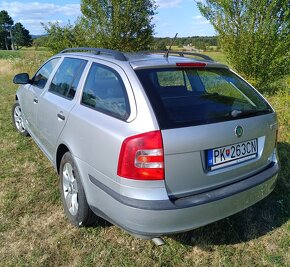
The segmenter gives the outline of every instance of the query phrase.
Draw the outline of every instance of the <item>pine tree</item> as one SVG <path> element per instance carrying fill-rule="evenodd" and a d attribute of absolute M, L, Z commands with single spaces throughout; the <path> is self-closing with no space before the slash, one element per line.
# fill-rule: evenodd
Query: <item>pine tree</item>
<path fill-rule="evenodd" d="M 9 50 L 11 46 L 11 30 L 13 23 L 14 23 L 12 18 L 9 15 L 7 11 L 3 10 L 1 11 L 0 12 L 0 49 L 4 49 Z"/>
<path fill-rule="evenodd" d="M 32 44 L 32 39 L 30 35 L 28 30 L 24 28 L 24 26 L 20 23 L 16 23 L 13 28 L 12 32 L 13 32 L 14 43 L 17 48 L 18 49 L 24 46 L 31 46 Z"/>

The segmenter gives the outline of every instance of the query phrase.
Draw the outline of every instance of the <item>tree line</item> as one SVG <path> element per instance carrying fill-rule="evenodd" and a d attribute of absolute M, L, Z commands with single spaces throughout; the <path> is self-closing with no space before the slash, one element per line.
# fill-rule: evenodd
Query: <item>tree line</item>
<path fill-rule="evenodd" d="M 178 37 L 174 42 L 174 46 L 179 48 L 177 49 L 180 50 L 185 50 L 185 47 L 193 47 L 200 50 L 206 51 L 215 50 L 219 50 L 220 48 L 219 44 L 218 43 L 218 37 L 216 36 L 193 36 L 191 37 Z M 148 48 L 151 50 L 167 50 L 172 41 L 172 38 L 168 37 L 153 37 L 153 39 L 152 43 L 148 44 Z M 44 47 L 48 45 L 48 41 L 50 37 L 51 36 L 45 35 L 41 36 L 40 36 L 33 40 L 33 45 L 41 47 L 42 46 Z M 215 47 L 215 49 L 212 48 Z"/>
<path fill-rule="evenodd" d="M 181 50 L 183 50 L 185 46 L 186 47 L 193 47 L 197 49 L 205 51 L 207 50 L 211 50 L 213 46 L 217 48 L 215 49 L 219 49 L 218 38 L 217 36 L 190 36 L 188 37 L 177 37 L 174 42 L 174 46 L 176 46 Z M 169 46 L 172 40 L 170 37 L 157 37 L 159 38 L 154 38 L 153 47 L 153 48 L 158 50 L 161 49 L 161 50 L 166 49 L 166 46 Z"/>
<path fill-rule="evenodd" d="M 197 37 L 177 38 L 174 45 L 182 49 L 186 46 L 193 46 L 200 50 L 205 50 L 209 47 L 220 46 L 227 58 L 229 64 L 262 91 L 268 91 L 278 81 L 290 72 L 289 52 L 290 42 L 290 37 L 289 25 L 290 21 L 289 0 L 283 0 L 206 0 L 204 1 L 197 1 L 200 12 L 213 26 L 217 33 L 217 37 Z M 81 15 L 74 25 L 70 24 L 62 27 L 57 23 L 51 23 L 44 26 L 48 34 L 47 43 L 55 52 L 67 47 L 82 46 L 88 46 L 101 47 L 126 51 L 136 51 L 152 49 L 165 49 L 171 42 L 170 38 L 153 38 L 155 26 L 153 20 L 157 8 L 155 0 L 81 0 Z"/>
<path fill-rule="evenodd" d="M 289 0 L 206 0 L 204 1 L 196 1 L 201 14 L 212 24 L 216 31 L 218 37 L 201 37 L 195 36 L 191 37 L 177 38 L 174 45 L 182 49 L 186 46 L 193 46 L 201 51 L 210 47 L 219 46 L 225 54 L 230 65 L 261 90 L 267 91 L 274 83 L 290 73 L 289 51 L 290 43 L 290 23 Z M 75 23 L 62 26 L 58 23 L 49 23 L 43 26 L 48 35 L 34 42 L 35 44 L 48 46 L 52 51 L 57 52 L 69 47 L 85 46 L 92 47 L 100 47 L 125 51 L 139 51 L 151 49 L 165 49 L 171 42 L 171 38 L 154 38 L 155 25 L 153 21 L 157 8 L 155 0 L 81 0 L 81 15 Z M 16 44 L 16 34 L 13 30 L 16 24 L 11 28 L 13 21 L 6 19 L 5 23 L 0 15 L 0 48 L 6 47 L 12 44 L 8 29 L 10 28 Z M 26 29 L 26 36 L 30 33 Z"/>
<path fill-rule="evenodd" d="M 13 50 L 18 49 L 24 46 L 28 46 L 32 45 L 32 39 L 30 35 L 28 30 L 19 22 L 14 24 L 13 20 L 10 16 L 7 11 L 3 10 L 1 11 L 0 12 L 0 49 L 7 50 Z"/>

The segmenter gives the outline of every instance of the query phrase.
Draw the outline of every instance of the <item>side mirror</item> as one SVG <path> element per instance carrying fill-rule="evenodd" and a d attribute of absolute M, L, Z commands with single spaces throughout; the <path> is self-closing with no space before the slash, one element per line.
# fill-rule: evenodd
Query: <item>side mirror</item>
<path fill-rule="evenodd" d="M 26 84 L 30 83 L 29 75 L 26 73 L 21 73 L 16 75 L 15 75 L 13 79 L 13 83 L 18 84 Z"/>

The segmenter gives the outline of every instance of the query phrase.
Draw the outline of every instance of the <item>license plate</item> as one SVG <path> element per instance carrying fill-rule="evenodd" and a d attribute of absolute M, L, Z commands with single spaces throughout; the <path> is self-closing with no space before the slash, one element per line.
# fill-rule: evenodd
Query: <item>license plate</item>
<path fill-rule="evenodd" d="M 207 151 L 207 163 L 208 169 L 213 170 L 232 165 L 240 163 L 254 158 L 257 157 L 258 153 L 258 144 L 257 139 L 247 141 L 236 144 L 226 146 L 217 148 L 211 149 Z"/>

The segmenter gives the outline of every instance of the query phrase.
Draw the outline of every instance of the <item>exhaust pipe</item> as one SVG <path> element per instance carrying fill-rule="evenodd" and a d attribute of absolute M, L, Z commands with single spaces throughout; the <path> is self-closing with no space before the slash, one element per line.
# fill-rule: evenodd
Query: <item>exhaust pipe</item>
<path fill-rule="evenodd" d="M 158 237 L 154 237 L 156 238 L 152 238 L 152 242 L 157 246 L 160 246 L 165 245 L 165 242 L 162 238 Z"/>

